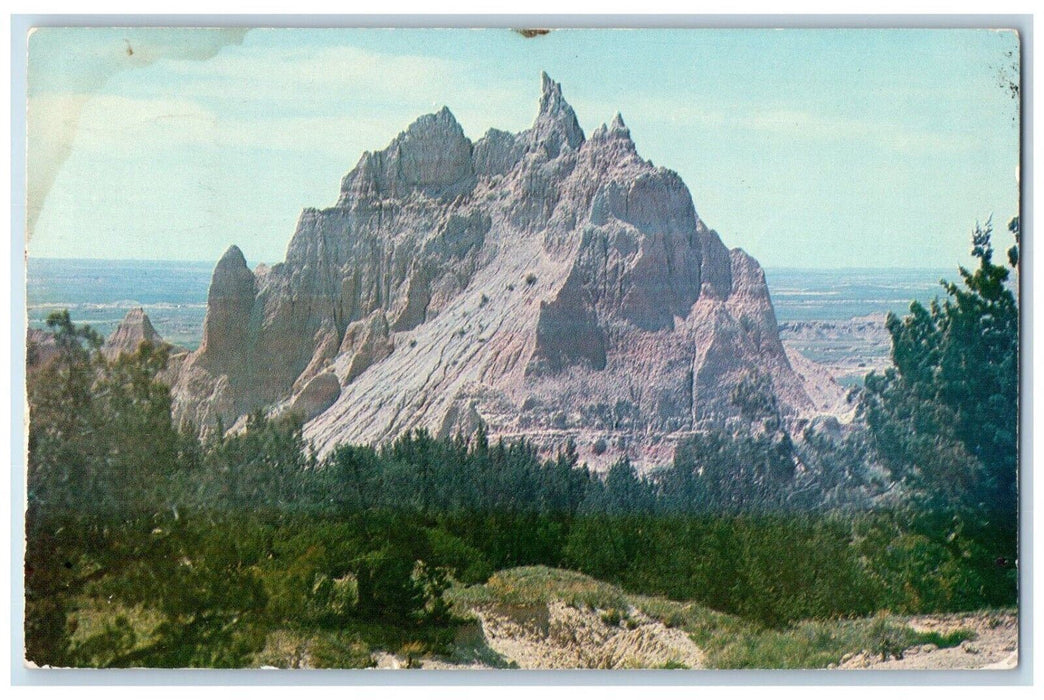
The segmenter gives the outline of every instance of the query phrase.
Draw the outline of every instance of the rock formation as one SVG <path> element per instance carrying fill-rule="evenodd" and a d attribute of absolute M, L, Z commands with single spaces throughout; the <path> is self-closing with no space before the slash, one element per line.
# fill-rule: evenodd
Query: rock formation
<path fill-rule="evenodd" d="M 515 134 L 492 130 L 472 144 L 447 108 L 418 119 L 381 151 L 365 154 L 344 180 L 335 206 L 303 211 L 283 263 L 250 271 L 239 248 L 231 247 L 214 269 L 201 347 L 183 362 L 174 388 L 177 416 L 201 426 L 231 425 L 245 413 L 262 408 L 299 411 L 307 421 L 304 433 L 322 453 L 342 442 L 382 443 L 417 427 L 441 436 L 470 432 L 482 423 L 492 436 L 527 437 L 550 453 L 574 439 L 582 458 L 600 466 L 626 455 L 645 467 L 670 460 L 676 440 L 699 428 L 728 422 L 737 412 L 730 400 L 730 389 L 750 372 L 767 373 L 783 408 L 795 419 L 830 409 L 835 396 L 821 386 L 811 395 L 792 367 L 780 341 L 764 275 L 757 262 L 738 248 L 730 251 L 697 215 L 689 192 L 677 174 L 640 158 L 620 114 L 586 138 L 559 85 L 544 75 L 538 115 L 531 129 Z"/>
<path fill-rule="evenodd" d="M 108 337 L 102 347 L 102 352 L 108 359 L 116 359 L 121 353 L 134 354 L 142 343 L 147 342 L 156 347 L 163 345 L 164 341 L 155 329 L 147 315 L 141 307 L 129 311 L 117 327 Z"/>
<path fill-rule="evenodd" d="M 59 350 L 53 334 L 45 330 L 28 328 L 26 338 L 26 366 L 28 371 L 37 370 L 48 366 L 59 354 Z"/>
<path fill-rule="evenodd" d="M 168 383 L 178 381 L 184 363 L 189 355 L 186 349 L 166 342 L 155 329 L 143 308 L 139 307 L 130 310 L 112 333 L 105 339 L 100 348 L 102 355 L 109 361 L 116 360 L 122 354 L 132 354 L 137 352 L 142 343 L 148 343 L 157 348 L 165 347 L 168 351 L 168 366 L 160 375 L 161 380 Z M 46 367 L 58 356 L 59 351 L 54 334 L 48 330 L 28 328 L 27 333 L 27 369 L 31 371 Z"/>

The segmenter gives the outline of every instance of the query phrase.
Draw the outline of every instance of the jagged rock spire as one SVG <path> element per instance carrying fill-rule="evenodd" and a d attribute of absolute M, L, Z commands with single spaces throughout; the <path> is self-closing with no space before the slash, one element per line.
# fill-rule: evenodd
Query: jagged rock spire
<path fill-rule="evenodd" d="M 395 137 L 386 148 L 375 153 L 365 153 L 357 166 L 343 181 L 340 204 L 345 204 L 352 199 L 365 199 L 369 197 L 402 197 L 419 190 L 433 197 L 450 199 L 468 190 L 473 182 L 472 144 L 448 107 L 443 106 L 438 112 L 421 116 Z"/>
<path fill-rule="evenodd" d="M 572 111 L 570 106 L 565 101 L 562 95 L 561 84 L 550 78 L 546 72 L 542 72 L 541 76 L 542 88 L 541 86 L 540 111 L 541 114 L 553 114 L 561 111 L 566 108 Z"/>
<path fill-rule="evenodd" d="M 247 265 L 244 255 L 237 245 L 232 245 L 226 251 L 215 267 L 208 294 L 208 303 L 200 351 L 224 370 L 237 362 L 246 348 L 249 324 L 255 297 L 255 277 Z"/>
<path fill-rule="evenodd" d="M 630 132 L 625 124 L 621 114 L 617 111 L 609 127 L 609 134 L 616 136 L 620 136 L 630 138 Z"/>
<path fill-rule="evenodd" d="M 119 325 L 107 339 L 103 348 L 103 352 L 107 357 L 114 358 L 122 353 L 133 354 L 143 342 L 158 347 L 163 344 L 163 339 L 155 329 L 143 308 L 138 307 L 129 311 Z"/>
<path fill-rule="evenodd" d="M 697 216 L 688 190 L 678 174 L 640 159 L 621 115 L 592 132 L 589 144 L 559 85 L 544 73 L 538 113 L 532 128 L 515 135 L 493 129 L 472 145 L 447 108 L 417 119 L 383 150 L 366 154 L 345 180 L 337 207 L 304 211 L 283 263 L 255 277 L 238 248 L 231 247 L 217 266 L 211 286 L 202 346 L 181 363 L 173 390 L 177 417 L 201 425 L 228 425 L 255 409 L 291 410 L 307 418 L 304 435 L 323 454 L 346 442 L 379 445 L 420 426 L 439 436 L 466 435 L 479 423 L 498 436 L 530 435 L 551 456 L 565 439 L 575 440 L 581 459 L 602 467 L 625 455 L 641 467 L 669 463 L 671 446 L 695 430 L 729 424 L 737 410 L 730 396 L 735 384 L 753 372 L 768 374 L 781 405 L 792 416 L 808 416 L 821 405 L 787 359 L 763 275 L 755 260 L 727 247 Z M 824 397 L 835 390 L 816 386 Z"/>
<path fill-rule="evenodd" d="M 550 158 L 557 157 L 563 147 L 567 145 L 575 151 L 586 139 L 573 110 L 563 97 L 560 84 L 551 79 L 546 72 L 541 72 L 542 92 L 540 100 L 540 110 L 531 130 L 532 142 L 535 146 L 542 147 Z"/>
<path fill-rule="evenodd" d="M 629 148 L 633 150 L 634 147 L 629 129 L 625 124 L 621 114 L 617 112 L 609 125 L 603 123 L 591 134 L 591 141 L 603 141 L 621 139 L 627 142 Z"/>
<path fill-rule="evenodd" d="M 216 266 L 214 275 L 217 276 L 221 271 L 232 270 L 242 267 L 247 267 L 245 257 L 241 250 L 238 246 L 233 244 L 225 252 L 219 260 Z"/>

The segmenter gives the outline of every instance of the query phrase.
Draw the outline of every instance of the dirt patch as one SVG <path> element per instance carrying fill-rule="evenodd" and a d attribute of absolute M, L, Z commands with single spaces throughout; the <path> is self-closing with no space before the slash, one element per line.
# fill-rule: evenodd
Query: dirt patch
<path fill-rule="evenodd" d="M 919 616 L 908 619 L 907 624 L 919 632 L 936 632 L 943 635 L 962 629 L 972 631 L 973 637 L 954 647 L 940 648 L 933 644 L 919 645 L 905 649 L 899 658 L 882 659 L 880 654 L 863 651 L 843 658 L 838 668 L 845 670 L 950 670 L 964 669 L 1007 670 L 1016 668 L 1018 663 L 1018 619 L 1014 613 L 977 613 Z"/>
<path fill-rule="evenodd" d="M 592 669 L 644 668 L 701 668 L 704 663 L 704 654 L 683 631 L 669 628 L 632 607 L 624 611 L 595 609 L 571 606 L 557 600 L 541 606 L 488 606 L 475 610 L 489 648 L 518 667 L 525 669 L 587 668 Z"/>
<path fill-rule="evenodd" d="M 605 610 L 574 606 L 555 600 L 546 604 L 528 605 L 486 605 L 472 609 L 478 623 L 470 639 L 458 641 L 458 649 L 449 657 L 426 657 L 408 660 L 403 656 L 379 651 L 373 656 L 377 669 L 418 668 L 452 670 L 477 670 L 498 668 L 547 669 L 702 668 L 706 657 L 685 632 L 669 628 L 632 607 L 627 610 Z"/>

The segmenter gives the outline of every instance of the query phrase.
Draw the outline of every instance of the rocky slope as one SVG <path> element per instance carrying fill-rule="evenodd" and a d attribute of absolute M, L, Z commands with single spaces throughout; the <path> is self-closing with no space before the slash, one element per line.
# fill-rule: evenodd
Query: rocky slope
<path fill-rule="evenodd" d="M 526 436 L 550 453 L 573 438 L 583 459 L 600 466 L 626 454 L 643 466 L 670 460 L 677 439 L 703 426 L 724 423 L 736 414 L 728 396 L 735 383 L 751 372 L 767 373 L 785 411 L 794 417 L 834 411 L 843 399 L 840 388 L 828 382 L 811 391 L 793 369 L 781 342 L 764 275 L 756 260 L 737 248 L 730 251 L 696 214 L 689 191 L 676 173 L 642 160 L 620 115 L 586 137 L 558 85 L 544 74 L 538 115 L 531 128 L 516 135 L 492 129 L 476 142 L 470 141 L 447 108 L 418 119 L 381 151 L 365 154 L 344 180 L 335 206 L 303 211 L 283 263 L 250 271 L 239 248 L 231 247 L 214 269 L 201 347 L 184 361 L 173 387 L 177 417 L 201 426 L 230 425 L 252 409 L 295 410 L 306 418 L 305 434 L 323 453 L 341 442 L 383 443 L 410 429 L 425 428 L 437 435 L 469 434 L 482 423 L 493 436 Z"/>
<path fill-rule="evenodd" d="M 165 381 L 176 381 L 179 375 L 181 365 L 188 356 L 188 350 L 166 342 L 155 329 L 143 308 L 139 307 L 130 310 L 116 328 L 104 341 L 100 349 L 103 355 L 109 360 L 115 360 L 122 354 L 134 354 L 141 344 L 146 342 L 157 348 L 164 347 L 168 349 L 170 360 L 163 376 Z M 29 328 L 27 332 L 27 366 L 30 370 L 44 367 L 58 355 L 58 347 L 55 341 L 55 336 L 48 330 L 35 329 Z"/>
<path fill-rule="evenodd" d="M 155 329 L 147 315 L 141 307 L 129 311 L 114 331 L 106 340 L 101 351 L 110 359 L 115 359 L 122 353 L 133 354 L 141 344 L 147 342 L 156 347 L 162 346 L 164 341 Z"/>
<path fill-rule="evenodd" d="M 623 611 L 595 609 L 553 601 L 527 606 L 486 606 L 466 612 L 478 622 L 472 627 L 463 627 L 458 636 L 456 654 L 443 658 L 430 656 L 412 660 L 385 651 L 373 654 L 376 669 L 399 669 L 404 668 L 482 670 L 498 668 L 541 669 L 699 669 L 705 667 L 705 654 L 684 631 L 670 628 L 633 607 Z"/>
<path fill-rule="evenodd" d="M 594 610 L 567 605 L 561 601 L 552 601 L 528 610 L 503 610 L 493 606 L 476 612 L 486 644 L 496 653 L 523 669 L 587 669 L 652 668 L 668 666 L 675 668 L 699 668 L 703 666 L 704 654 L 684 631 L 669 628 L 634 608 L 624 611 L 620 622 L 620 612 Z"/>
<path fill-rule="evenodd" d="M 1001 671 L 1017 669 L 1019 661 L 1019 627 L 1017 614 L 1005 611 L 928 615 L 909 618 L 906 623 L 916 631 L 947 633 L 960 629 L 972 632 L 974 636 L 954 647 L 940 648 L 933 644 L 926 644 L 905 649 L 898 657 L 892 656 L 882 660 L 881 655 L 866 650 L 846 655 L 836 667 L 843 670 L 952 670 L 975 669 Z"/>
<path fill-rule="evenodd" d="M 827 371 L 844 386 L 861 385 L 866 375 L 871 371 L 881 372 L 890 365 L 891 337 L 885 325 L 884 314 L 852 318 L 847 320 L 815 320 L 793 321 L 781 323 L 779 328 L 780 336 L 788 352 L 796 352 L 812 360 Z"/>

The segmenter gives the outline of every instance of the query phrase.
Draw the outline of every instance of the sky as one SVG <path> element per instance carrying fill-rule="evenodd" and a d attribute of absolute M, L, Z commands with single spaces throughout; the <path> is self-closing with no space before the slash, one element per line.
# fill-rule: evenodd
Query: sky
<path fill-rule="evenodd" d="M 1009 247 L 1005 223 L 1018 212 L 1019 114 L 1017 100 L 1019 40 L 1014 32 L 958 29 L 915 30 L 735 29 L 558 30 L 530 39 L 509 30 L 215 29 L 39 29 L 29 38 L 27 236 L 30 255 L 42 257 L 216 261 L 229 245 L 238 244 L 251 263 L 281 261 L 302 208 L 333 206 L 342 176 L 367 152 L 380 149 L 419 116 L 448 106 L 472 141 L 492 127 L 516 132 L 529 127 L 537 113 L 541 70 L 559 82 L 587 135 L 621 111 L 641 156 L 678 172 L 690 189 L 698 215 L 731 247 L 741 247 L 768 267 L 888 267 L 947 268 L 969 262 L 971 230 L 992 215 L 1000 249 Z"/>

